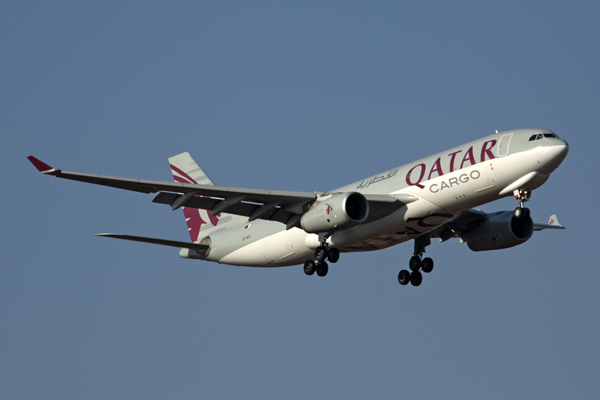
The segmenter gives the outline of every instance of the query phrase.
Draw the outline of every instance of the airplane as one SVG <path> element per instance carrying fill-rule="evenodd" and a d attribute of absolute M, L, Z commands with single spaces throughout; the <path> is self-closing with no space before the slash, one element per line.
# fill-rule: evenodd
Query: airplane
<path fill-rule="evenodd" d="M 306 275 L 326 276 L 329 269 L 328 263 L 337 263 L 341 253 L 375 251 L 414 239 L 414 250 L 408 264 L 410 271 L 403 269 L 398 274 L 399 284 L 418 286 L 422 283 L 423 274 L 433 271 L 433 259 L 423 256 L 433 237 L 443 242 L 456 237 L 473 251 L 499 250 L 523 244 L 531 238 L 534 232 L 546 229 L 565 229 L 553 214 L 547 224 L 534 223 L 525 204 L 531 197 L 532 192 L 546 182 L 550 175 L 564 160 L 568 152 L 568 144 L 551 131 L 543 129 L 517 129 L 493 134 L 327 192 L 305 192 L 252 189 L 217 186 L 187 152 L 169 158 L 174 182 L 125 178 L 66 171 L 54 168 L 32 156 L 27 157 L 41 174 L 145 193 L 158 193 L 152 202 L 170 205 L 172 210 L 183 209 L 191 241 L 187 242 L 111 233 L 96 234 L 100 236 L 177 247 L 181 258 L 212 261 L 222 264 L 255 267 L 278 267 L 302 265 Z M 514 196 L 519 205 L 513 210 L 487 213 L 474 208 L 507 196 Z"/>

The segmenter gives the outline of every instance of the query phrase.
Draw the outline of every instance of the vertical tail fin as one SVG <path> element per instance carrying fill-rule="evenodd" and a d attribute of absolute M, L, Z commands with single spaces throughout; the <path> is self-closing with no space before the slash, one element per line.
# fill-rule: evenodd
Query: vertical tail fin
<path fill-rule="evenodd" d="M 247 220 L 247 218 L 223 213 L 212 215 L 211 210 L 207 210 L 187 207 L 182 207 L 192 242 L 197 242 L 203 239 L 208 233 L 219 225 L 219 229 L 231 222 L 241 222 Z M 207 175 L 191 156 L 188 152 L 185 152 L 169 158 L 170 165 L 175 182 L 194 184 L 209 185 L 214 185 L 213 181 Z"/>
<path fill-rule="evenodd" d="M 188 152 L 185 152 L 169 158 L 170 165 L 174 178 L 175 182 L 209 185 L 214 185 L 213 181 L 208 176 L 195 161 Z"/>

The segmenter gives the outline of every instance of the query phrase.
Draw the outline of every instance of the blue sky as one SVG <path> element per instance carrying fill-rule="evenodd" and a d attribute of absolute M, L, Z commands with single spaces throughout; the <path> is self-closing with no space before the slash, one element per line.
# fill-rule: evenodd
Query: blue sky
<path fill-rule="evenodd" d="M 594 398 L 599 391 L 600 336 L 596 227 L 600 99 L 598 2 L 351 2 L 104 2 L 100 3 L 3 1 L 0 5 L 0 108 L 3 179 L 0 282 L 0 387 L 4 397 L 13 399 L 312 398 L 532 398 Z M 60 169 L 170 181 L 167 157 L 189 150 L 217 184 L 241 187 L 326 191 L 497 131 L 527 127 L 550 128 L 570 143 L 570 156 L 528 203 L 535 221 L 544 222 L 555 212 L 568 231 L 538 233 L 523 246 L 496 252 L 474 253 L 455 239 L 426 249 L 437 265 L 419 288 L 398 286 L 396 275 L 408 265 L 412 242 L 374 253 L 344 255 L 324 279 L 305 277 L 300 266 L 270 270 L 234 267 L 179 259 L 176 249 L 96 238 L 93 233 L 112 232 L 188 240 L 182 213 L 151 202 L 151 196 L 40 176 L 26 158 L 30 153 Z M 514 200 L 506 199 L 481 207 L 489 212 L 516 207 Z"/>

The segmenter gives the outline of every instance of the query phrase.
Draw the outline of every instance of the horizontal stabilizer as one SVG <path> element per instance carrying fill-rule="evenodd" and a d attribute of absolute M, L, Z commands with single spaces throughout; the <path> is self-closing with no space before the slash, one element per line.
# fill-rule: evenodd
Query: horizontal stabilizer
<path fill-rule="evenodd" d="M 120 234 L 102 233 L 104 234 L 97 234 L 94 236 L 109 237 L 119 239 L 142 242 L 162 245 L 180 248 L 195 249 L 193 250 L 203 251 L 207 250 L 209 246 L 204 244 L 169 240 L 144 237 L 128 235 Z"/>

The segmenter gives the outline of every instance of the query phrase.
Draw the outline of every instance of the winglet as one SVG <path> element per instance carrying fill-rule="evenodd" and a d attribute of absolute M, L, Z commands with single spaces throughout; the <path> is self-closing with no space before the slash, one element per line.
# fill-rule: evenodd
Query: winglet
<path fill-rule="evenodd" d="M 557 217 L 556 214 L 554 214 L 550 216 L 549 220 L 548 225 L 557 226 L 562 226 L 559 222 Z"/>
<path fill-rule="evenodd" d="M 28 156 L 30 157 L 27 157 L 32 164 L 37 168 L 39 172 L 47 174 L 55 172 L 57 170 L 52 167 L 33 156 Z"/>
<path fill-rule="evenodd" d="M 542 224 L 534 223 L 534 230 L 538 231 L 546 229 L 567 229 L 559 223 L 557 216 L 554 214 L 552 215 L 551 215 L 549 219 L 548 224 Z"/>

